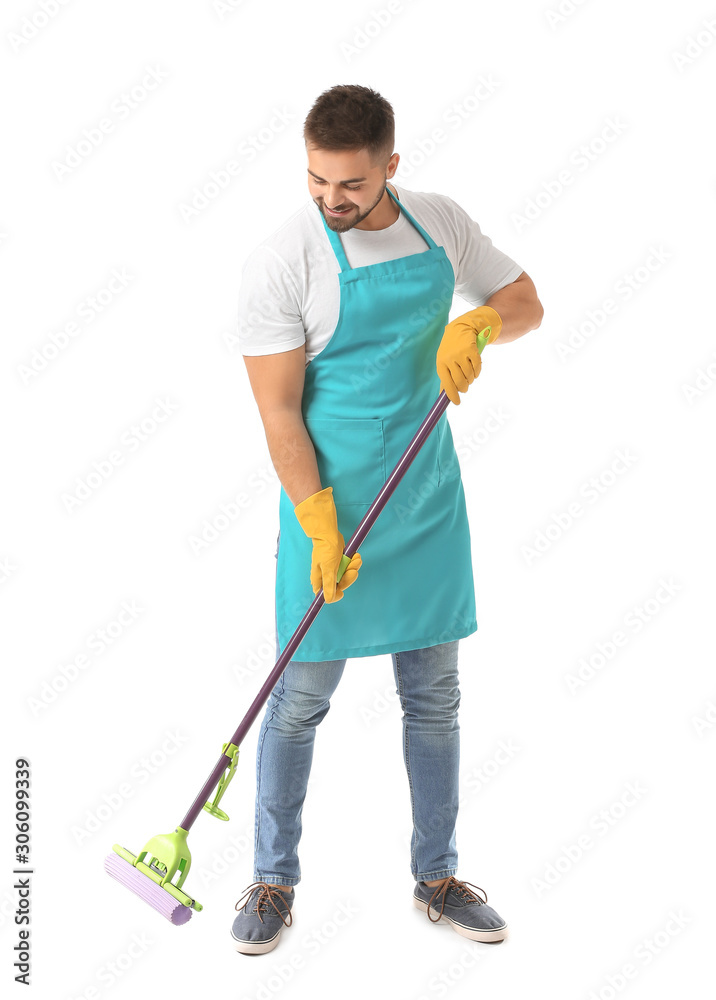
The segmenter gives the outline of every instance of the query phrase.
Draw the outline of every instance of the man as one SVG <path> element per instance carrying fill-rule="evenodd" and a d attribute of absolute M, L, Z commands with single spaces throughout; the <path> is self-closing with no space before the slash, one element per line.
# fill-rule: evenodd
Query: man
<path fill-rule="evenodd" d="M 337 581 L 345 545 L 443 388 L 455 405 L 481 371 L 476 334 L 491 326 L 490 342 L 507 343 L 540 326 L 543 310 L 530 277 L 500 251 L 460 207 L 446 196 L 413 192 L 391 183 L 400 159 L 394 148 L 394 119 L 391 104 L 369 87 L 335 86 L 320 95 L 304 122 L 310 201 L 252 253 L 243 268 L 239 313 L 242 352 L 281 486 L 276 576 L 277 658 L 321 587 L 327 602 L 271 693 L 258 740 L 254 881 L 237 904 L 232 934 L 237 951 L 252 954 L 270 952 L 288 926 L 300 872 L 297 850 L 317 724 L 323 719 L 348 658 L 390 653 L 403 714 L 403 747 L 413 810 L 411 853 L 415 905 L 475 941 L 499 941 L 506 936 L 506 921 L 457 875 L 455 827 L 459 798 L 458 641 L 477 630 L 469 528 L 459 465 L 445 413 L 424 444 L 361 547 Z M 448 324 L 454 290 L 477 307 Z"/>

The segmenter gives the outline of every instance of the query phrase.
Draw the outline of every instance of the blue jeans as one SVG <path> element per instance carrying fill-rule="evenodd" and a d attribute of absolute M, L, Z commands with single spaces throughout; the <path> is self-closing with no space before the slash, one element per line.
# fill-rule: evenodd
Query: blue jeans
<path fill-rule="evenodd" d="M 423 881 L 449 877 L 458 871 L 455 829 L 459 802 L 459 735 L 458 712 L 460 701 L 457 664 L 459 640 L 421 649 L 391 653 L 397 694 L 403 711 L 402 726 L 403 755 L 408 778 L 412 810 L 411 869 L 414 879 Z M 302 813 L 312 762 L 316 727 L 328 712 L 331 697 L 342 676 L 347 659 L 314 662 L 290 661 L 270 694 L 258 738 L 255 831 L 254 880 L 286 885 L 297 885 L 301 876 L 297 850 L 302 831 Z M 277 637 L 276 660 L 281 654 Z"/>

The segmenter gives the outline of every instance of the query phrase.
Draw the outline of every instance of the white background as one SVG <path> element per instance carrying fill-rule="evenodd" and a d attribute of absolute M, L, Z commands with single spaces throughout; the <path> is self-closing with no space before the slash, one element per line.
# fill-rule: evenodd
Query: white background
<path fill-rule="evenodd" d="M 2 613 L 5 710 L 0 898 L 3 981 L 11 981 L 15 942 L 11 808 L 16 756 L 32 761 L 33 996 L 49 999 L 219 995 L 240 998 L 389 995 L 404 998 L 543 994 L 560 998 L 701 996 L 713 938 L 715 686 L 713 671 L 713 434 L 716 364 L 712 310 L 714 205 L 713 120 L 716 8 L 690 0 L 669 6 L 611 0 L 557 4 L 511 2 L 473 7 L 453 0 L 350 4 L 163 2 L 47 3 L 48 18 L 37 1 L 3 4 L 1 273 L 2 281 Z M 410 806 L 390 657 L 351 660 L 319 732 L 306 806 L 295 922 L 274 953 L 257 959 L 236 954 L 229 936 L 235 905 L 251 878 L 257 722 L 243 746 L 237 775 L 224 801 L 230 824 L 201 815 L 189 837 L 194 864 L 186 886 L 205 906 L 184 928 L 173 927 L 103 872 L 103 859 L 116 841 L 133 852 L 179 823 L 273 665 L 273 596 L 279 489 L 234 333 L 241 262 L 307 198 L 302 123 L 318 93 L 337 83 L 369 84 L 395 106 L 400 185 L 450 195 L 533 277 L 546 313 L 540 329 L 484 355 L 482 375 L 448 414 L 461 457 L 472 535 L 480 630 L 461 644 L 462 804 L 458 823 L 459 877 L 481 886 L 511 929 L 502 946 L 472 944 L 413 908 L 409 862 Z M 249 505 L 197 554 L 190 541 L 242 491 Z M 233 158 L 242 172 L 187 219 L 181 209 Z M 118 449 L 122 462 L 71 509 L 66 498 Z M 62 175 L 57 166 L 107 117 L 113 129 Z M 114 270 L 127 272 L 126 286 L 88 320 L 88 300 L 107 288 Z M 252 160 L 239 153 L 279 112 L 287 119 Z M 573 694 L 566 680 L 591 658 L 593 675 Z M 140 100 L 127 114 L 115 102 L 132 89 Z M 159 400 L 170 401 L 161 423 L 151 419 Z M 116 626 L 124 601 L 140 610 Z M 492 80 L 492 94 L 478 101 L 480 81 Z M 142 91 L 148 69 L 164 78 Z M 611 119 L 621 134 L 599 139 Z M 146 420 L 141 443 L 130 429 Z"/>

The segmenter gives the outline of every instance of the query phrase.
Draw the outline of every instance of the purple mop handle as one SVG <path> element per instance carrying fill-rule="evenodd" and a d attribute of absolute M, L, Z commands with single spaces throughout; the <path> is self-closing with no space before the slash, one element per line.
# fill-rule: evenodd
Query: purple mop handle
<path fill-rule="evenodd" d="M 354 556 L 397 486 L 450 402 L 442 389 L 436 401 L 345 547 L 345 555 Z M 279 678 L 325 602 L 321 588 L 282 652 L 274 667 L 230 741 L 238 747 L 250 728 Z M 180 826 L 188 831 L 212 794 L 225 769 L 231 762 L 231 757 L 223 753 Z"/>

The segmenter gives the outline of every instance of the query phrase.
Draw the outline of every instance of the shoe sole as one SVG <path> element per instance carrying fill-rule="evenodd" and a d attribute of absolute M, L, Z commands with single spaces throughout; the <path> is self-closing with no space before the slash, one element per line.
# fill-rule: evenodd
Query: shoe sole
<path fill-rule="evenodd" d="M 249 941 L 237 939 L 231 930 L 231 936 L 234 943 L 235 950 L 243 954 L 264 954 L 270 952 L 278 945 L 281 934 L 285 927 L 279 929 L 274 937 L 265 941 Z M 295 910 L 295 905 L 292 909 L 292 915 Z"/>
<path fill-rule="evenodd" d="M 447 921 L 458 934 L 469 939 L 487 943 L 500 941 L 505 939 L 508 935 L 508 929 L 506 924 L 501 927 L 490 930 L 478 930 L 458 923 L 443 912 L 441 919 Z M 417 897 L 413 896 L 413 902 L 416 907 L 424 912 L 428 912 L 428 904 Z M 438 914 L 440 910 L 436 910 L 433 906 L 432 910 L 434 914 Z"/>

